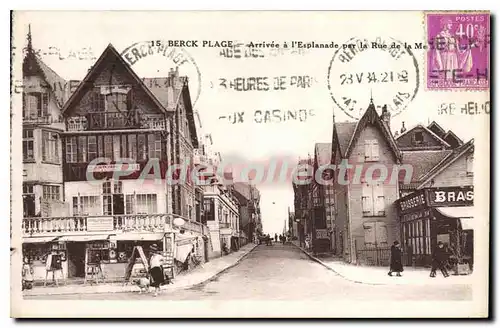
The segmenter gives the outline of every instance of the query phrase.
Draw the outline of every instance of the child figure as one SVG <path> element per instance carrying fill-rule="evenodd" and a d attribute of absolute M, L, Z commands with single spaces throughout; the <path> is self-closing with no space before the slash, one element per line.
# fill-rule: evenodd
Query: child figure
<path fill-rule="evenodd" d="M 33 278 L 34 271 L 31 265 L 30 265 L 28 257 L 25 257 L 24 260 L 22 271 L 22 290 L 27 289 L 32 289 L 34 280 L 34 276 Z"/>

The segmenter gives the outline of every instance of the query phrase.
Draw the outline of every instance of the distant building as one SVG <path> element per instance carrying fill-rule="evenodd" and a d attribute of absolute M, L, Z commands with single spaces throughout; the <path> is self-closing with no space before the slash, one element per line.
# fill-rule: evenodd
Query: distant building
<path fill-rule="evenodd" d="M 255 186 L 244 182 L 233 182 L 232 187 L 234 196 L 238 199 L 240 205 L 239 209 L 240 213 L 240 226 L 242 233 L 242 237 L 249 242 L 254 241 L 254 239 L 262 234 L 262 227 L 260 207 L 260 194 Z"/>
<path fill-rule="evenodd" d="M 296 235 L 299 244 L 303 247 L 309 248 L 312 247 L 311 241 L 313 233 L 313 194 L 310 192 L 311 184 L 302 184 L 295 181 L 292 184 L 294 192 L 294 206 L 295 220 L 297 223 L 297 231 Z M 298 165 L 313 165 L 313 159 L 309 157 L 306 159 L 299 159 Z M 320 197 L 318 193 L 316 197 Z"/>

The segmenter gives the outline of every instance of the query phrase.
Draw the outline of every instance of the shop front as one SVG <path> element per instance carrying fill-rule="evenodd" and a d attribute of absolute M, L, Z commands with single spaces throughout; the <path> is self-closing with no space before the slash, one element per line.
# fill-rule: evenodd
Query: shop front
<path fill-rule="evenodd" d="M 417 266 L 430 266 L 432 261 L 432 253 L 439 241 L 443 242 L 450 255 L 450 262 L 460 264 L 465 263 L 469 264 L 472 270 L 473 256 L 473 208 L 474 192 L 472 187 L 457 187 L 427 188 L 416 191 L 398 200 L 397 205 L 399 213 L 402 242 L 405 253 L 409 255 L 413 264 Z"/>
<path fill-rule="evenodd" d="M 66 278 L 68 270 L 67 253 L 66 244 L 63 242 L 59 242 L 57 237 L 51 236 L 47 237 L 28 237 L 23 239 L 22 251 L 23 257 L 23 263 L 30 265 L 33 270 L 33 280 L 45 280 L 48 268 L 51 272 L 53 268 L 48 267 L 47 260 L 51 255 L 57 256 L 57 259 L 52 266 L 56 263 L 60 263 L 60 269 L 55 272 L 57 279 Z M 48 277 L 52 280 L 52 274 Z"/>
<path fill-rule="evenodd" d="M 39 237 L 24 237 L 23 242 L 23 260 L 32 267 L 34 272 L 33 276 L 34 280 L 52 279 L 53 273 L 57 279 L 70 279 L 118 281 L 124 278 L 129 260 L 136 246 L 141 246 L 146 258 L 149 259 L 149 247 L 155 243 L 164 254 L 170 254 L 165 258 L 172 263 L 175 249 L 173 232 L 132 231 L 126 232 L 113 230 L 113 217 L 88 217 L 85 233 L 70 235 Z M 61 269 L 55 270 L 52 266 L 57 264 Z"/>

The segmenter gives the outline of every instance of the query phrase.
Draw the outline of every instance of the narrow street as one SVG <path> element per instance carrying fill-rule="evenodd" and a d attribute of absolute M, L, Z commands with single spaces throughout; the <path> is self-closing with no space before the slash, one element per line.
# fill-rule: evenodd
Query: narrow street
<path fill-rule="evenodd" d="M 199 286 L 183 290 L 165 291 L 155 299 L 175 300 L 307 300 L 311 301 L 328 300 L 399 300 L 403 301 L 470 300 L 472 296 L 472 288 L 468 285 L 387 285 L 383 286 L 362 284 L 349 281 L 311 260 L 295 246 L 276 244 L 272 246 L 261 245 L 256 248 L 236 266 L 222 273 L 215 278 Z M 47 299 L 60 300 L 64 299 L 83 300 L 117 300 L 140 299 L 149 300 L 154 299 L 153 294 L 141 294 L 136 293 L 87 294 L 75 295 L 25 297 L 29 299 Z M 406 279 L 404 277 L 394 279 Z"/>

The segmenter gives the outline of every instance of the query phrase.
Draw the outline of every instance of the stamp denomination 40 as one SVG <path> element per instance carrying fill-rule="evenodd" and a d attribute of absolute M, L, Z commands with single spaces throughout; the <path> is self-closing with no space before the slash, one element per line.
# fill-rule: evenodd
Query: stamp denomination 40
<path fill-rule="evenodd" d="M 426 68 L 427 89 L 432 90 L 475 89 L 483 90 L 488 89 L 490 84 L 489 71 L 490 15 L 486 13 L 452 13 L 443 12 L 439 13 L 426 13 L 426 32 L 429 44 L 426 61 Z"/>

